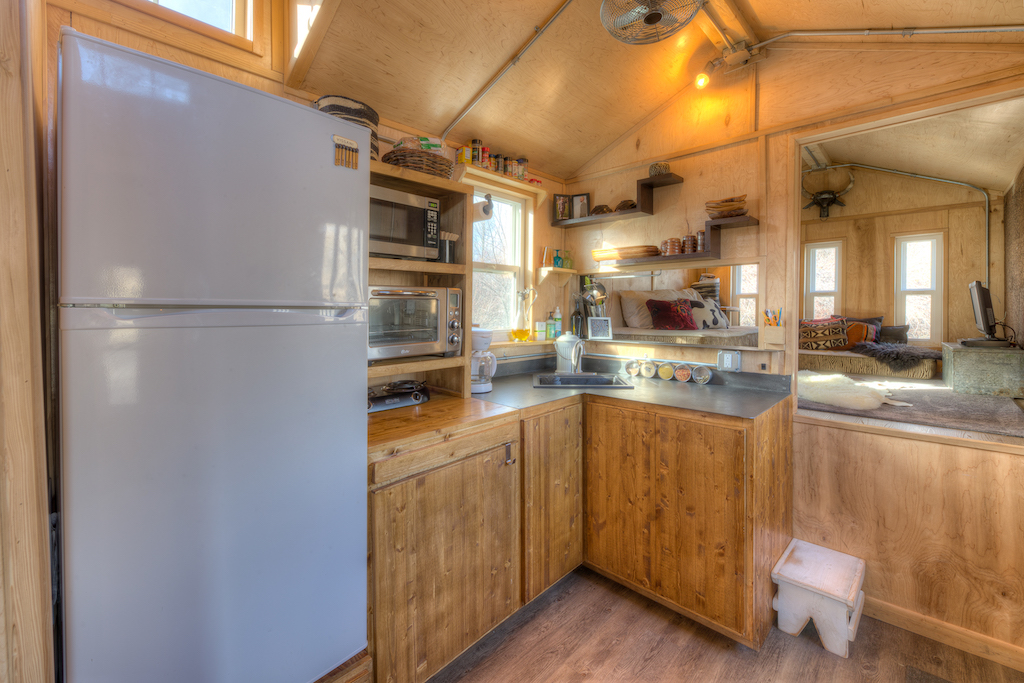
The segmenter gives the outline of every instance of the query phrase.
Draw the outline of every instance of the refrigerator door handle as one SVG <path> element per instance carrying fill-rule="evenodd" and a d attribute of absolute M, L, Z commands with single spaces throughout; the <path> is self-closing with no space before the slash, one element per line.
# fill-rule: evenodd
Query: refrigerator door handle
<path fill-rule="evenodd" d="M 162 327 L 238 327 L 321 324 L 357 324 L 367 322 L 367 311 L 365 306 L 359 305 L 350 307 L 295 309 L 252 308 L 151 308 L 61 307 L 60 317 L 62 329 L 100 329 Z"/>

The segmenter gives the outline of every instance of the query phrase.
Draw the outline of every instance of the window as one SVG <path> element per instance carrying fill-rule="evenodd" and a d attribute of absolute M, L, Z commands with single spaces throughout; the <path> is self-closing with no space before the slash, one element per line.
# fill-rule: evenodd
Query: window
<path fill-rule="evenodd" d="M 157 5 L 194 19 L 221 30 L 248 39 L 252 39 L 252 0 L 120 0 L 123 4 L 136 5 Z"/>
<path fill-rule="evenodd" d="M 812 319 L 828 318 L 841 312 L 841 278 L 842 242 L 811 243 L 805 246 L 804 297 L 804 317 Z"/>
<path fill-rule="evenodd" d="M 508 195 L 499 195 L 490 190 L 494 207 L 491 220 L 473 223 L 473 276 L 472 321 L 484 328 L 494 330 L 510 330 L 515 322 L 516 310 L 516 292 L 524 288 L 524 224 L 526 213 L 523 201 Z M 475 193 L 475 201 L 485 201 L 484 192 Z M 495 340 L 501 339 L 500 335 L 495 335 Z"/>
<path fill-rule="evenodd" d="M 739 308 L 739 326 L 758 326 L 757 310 L 758 306 L 758 264 L 746 264 L 734 266 L 732 276 L 732 305 Z"/>
<path fill-rule="evenodd" d="M 943 247 L 941 234 L 898 236 L 895 243 L 895 316 L 897 325 L 909 325 L 908 340 L 940 344 L 942 337 L 942 273 Z"/>

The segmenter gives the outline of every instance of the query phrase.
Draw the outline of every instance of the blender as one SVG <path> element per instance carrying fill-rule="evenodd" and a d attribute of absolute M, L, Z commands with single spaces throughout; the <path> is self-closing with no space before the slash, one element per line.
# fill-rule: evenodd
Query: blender
<path fill-rule="evenodd" d="M 473 326 L 471 335 L 472 343 L 472 352 L 470 364 L 471 378 L 471 394 L 486 393 L 492 390 L 491 380 L 496 370 L 496 358 L 494 354 L 487 351 L 492 340 L 493 331 Z"/>

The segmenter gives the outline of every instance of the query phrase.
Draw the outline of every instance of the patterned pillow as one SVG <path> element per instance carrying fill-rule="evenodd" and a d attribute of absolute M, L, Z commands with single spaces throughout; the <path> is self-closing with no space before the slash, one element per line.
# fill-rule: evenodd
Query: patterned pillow
<path fill-rule="evenodd" d="M 831 350 L 851 350 L 855 344 L 862 342 L 872 342 L 877 341 L 879 328 L 873 325 L 866 323 L 853 321 L 846 318 L 847 326 L 847 344 L 839 347 L 835 347 Z"/>
<path fill-rule="evenodd" d="M 665 330 L 697 330 L 698 328 L 694 320 L 690 303 L 686 298 L 672 301 L 647 300 L 646 305 L 651 315 L 654 329 Z"/>
<path fill-rule="evenodd" d="M 693 317 L 698 329 L 728 329 L 729 325 L 727 317 L 722 311 L 718 303 L 710 299 L 699 300 L 690 300 L 690 304 L 693 312 Z"/>
<path fill-rule="evenodd" d="M 838 350 L 848 344 L 846 320 L 838 320 L 810 321 L 800 320 L 800 341 L 799 348 L 805 350 Z"/>

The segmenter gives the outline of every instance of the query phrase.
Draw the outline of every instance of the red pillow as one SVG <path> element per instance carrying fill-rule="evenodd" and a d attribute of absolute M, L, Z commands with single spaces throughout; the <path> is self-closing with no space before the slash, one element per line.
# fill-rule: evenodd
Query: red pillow
<path fill-rule="evenodd" d="M 651 314 L 654 329 L 667 330 L 698 330 L 689 301 L 685 299 L 681 299 L 673 301 L 647 300 L 646 305 Z"/>

